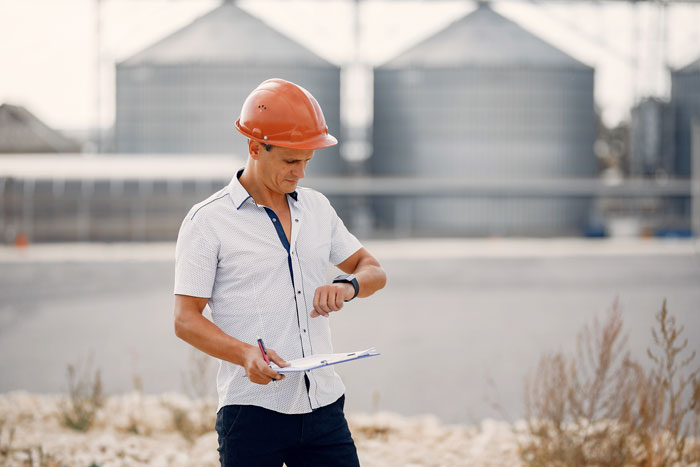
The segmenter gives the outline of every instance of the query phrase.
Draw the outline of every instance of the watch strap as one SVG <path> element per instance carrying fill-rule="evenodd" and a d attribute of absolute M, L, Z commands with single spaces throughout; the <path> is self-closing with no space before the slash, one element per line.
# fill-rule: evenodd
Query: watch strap
<path fill-rule="evenodd" d="M 354 295 L 349 299 L 345 300 L 345 302 L 349 302 L 357 296 L 359 292 L 359 284 L 356 278 L 353 274 L 344 274 L 336 277 L 333 281 L 333 283 L 348 283 L 352 285 L 354 289 Z"/>

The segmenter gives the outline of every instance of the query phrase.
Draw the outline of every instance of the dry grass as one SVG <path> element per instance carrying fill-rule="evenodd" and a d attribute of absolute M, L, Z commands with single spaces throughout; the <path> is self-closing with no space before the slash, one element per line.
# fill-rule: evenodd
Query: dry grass
<path fill-rule="evenodd" d="M 216 360 L 207 354 L 196 349 L 190 347 L 189 362 L 185 372 L 181 375 L 183 387 L 186 394 L 194 399 L 205 399 L 210 398 L 216 395 L 215 386 L 211 383 L 215 381 L 216 367 Z"/>
<path fill-rule="evenodd" d="M 4 417 L 0 419 L 0 459 L 8 456 L 12 449 L 16 428 L 7 423 L 7 421 Z"/>
<path fill-rule="evenodd" d="M 651 364 L 648 369 L 630 357 L 619 306 L 615 301 L 604 323 L 594 322 L 592 327 L 586 326 L 578 336 L 576 355 L 568 356 L 560 352 L 543 355 L 534 373 L 526 380 L 525 398 L 529 431 L 532 436 L 531 441 L 521 447 L 523 459 L 528 466 L 659 466 L 696 465 L 700 460 L 700 449 L 697 442 L 700 419 L 700 368 L 691 369 L 695 354 L 686 355 L 687 339 L 681 340 L 683 329 L 668 312 L 665 301 L 656 317 L 657 327 L 652 330 L 653 347 L 647 351 Z"/>
<path fill-rule="evenodd" d="M 214 359 L 203 353 L 192 349 L 189 364 L 183 375 L 183 388 L 192 401 L 186 402 L 162 401 L 161 405 L 170 413 L 173 429 L 189 442 L 193 442 L 202 435 L 214 430 L 216 401 L 212 396 L 212 385 L 214 368 Z M 82 368 L 71 364 L 67 366 L 68 397 L 61 401 L 59 408 L 59 416 L 62 424 L 72 429 L 85 432 L 91 429 L 99 409 L 103 407 L 105 400 L 100 372 L 92 369 L 92 354 Z M 136 395 L 136 409 L 127 413 L 128 421 L 124 429 L 127 433 L 149 436 L 151 432 L 149 421 L 143 418 L 143 382 L 139 374 L 135 371 L 132 376 Z M 0 436 L 0 452 L 6 449 L 5 442 Z M 4 437 L 11 443 L 12 432 Z"/>
<path fill-rule="evenodd" d="M 190 349 L 190 360 L 186 372 L 182 374 L 183 386 L 186 394 L 193 400 L 196 410 L 192 411 L 191 408 L 185 408 L 169 403 L 162 403 L 170 412 L 174 429 L 185 439 L 191 443 L 205 433 L 213 431 L 216 419 L 216 400 L 212 397 L 213 391 L 212 381 L 214 381 L 215 361 L 212 357 L 195 349 Z"/>
<path fill-rule="evenodd" d="M 164 403 L 163 405 L 170 411 L 172 418 L 173 428 L 186 440 L 191 443 L 199 436 L 205 432 L 193 422 L 187 409 L 171 404 Z"/>
<path fill-rule="evenodd" d="M 60 414 L 62 423 L 68 427 L 80 431 L 88 431 L 91 427 L 98 409 L 104 405 L 104 398 L 102 382 L 99 369 L 92 372 L 92 356 L 90 355 L 85 365 L 82 369 L 71 364 L 67 366 L 68 398 L 60 405 Z"/>
<path fill-rule="evenodd" d="M 375 425 L 373 426 L 359 426 L 354 428 L 352 432 L 354 437 L 358 438 L 369 439 L 377 439 L 385 441 L 388 440 L 389 436 L 397 431 L 387 426 L 381 426 Z"/>
<path fill-rule="evenodd" d="M 40 445 L 26 446 L 18 446 L 14 445 L 16 427 L 10 426 L 4 418 L 0 420 L 0 465 L 5 465 L 11 459 L 21 459 L 23 465 L 31 467 L 62 467 L 60 463 L 50 454 L 45 452 Z"/>

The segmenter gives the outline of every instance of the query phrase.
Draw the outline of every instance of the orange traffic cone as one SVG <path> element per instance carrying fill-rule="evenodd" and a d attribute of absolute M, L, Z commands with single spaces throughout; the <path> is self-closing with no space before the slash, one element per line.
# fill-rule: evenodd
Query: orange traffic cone
<path fill-rule="evenodd" d="M 15 242 L 15 246 L 19 248 L 26 248 L 29 244 L 29 240 L 27 235 L 22 232 L 21 232 L 16 235 Z"/>

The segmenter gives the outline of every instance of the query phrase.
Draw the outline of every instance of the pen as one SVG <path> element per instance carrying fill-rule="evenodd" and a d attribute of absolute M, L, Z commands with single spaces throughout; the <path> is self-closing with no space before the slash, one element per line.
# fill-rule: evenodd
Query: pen
<path fill-rule="evenodd" d="M 268 356 L 263 342 L 261 337 L 257 337 L 257 339 L 258 345 L 260 349 L 264 359 L 267 364 L 270 365 L 270 361 Z"/>

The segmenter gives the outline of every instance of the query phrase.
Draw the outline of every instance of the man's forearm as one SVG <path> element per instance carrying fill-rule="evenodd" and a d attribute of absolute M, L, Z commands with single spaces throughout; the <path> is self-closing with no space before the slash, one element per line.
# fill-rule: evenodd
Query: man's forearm
<path fill-rule="evenodd" d="M 216 358 L 228 361 L 235 364 L 243 366 L 244 362 L 243 357 L 244 353 L 251 345 L 240 341 L 228 335 L 212 322 L 206 318 L 200 313 L 194 310 L 182 311 L 178 313 L 175 322 L 175 334 L 180 338 L 202 351 Z"/>
<path fill-rule="evenodd" d="M 359 287 L 358 297 L 363 298 L 371 295 L 385 286 L 386 282 L 386 274 L 380 265 L 373 261 L 361 261 L 358 265 L 353 273 L 358 281 Z"/>

